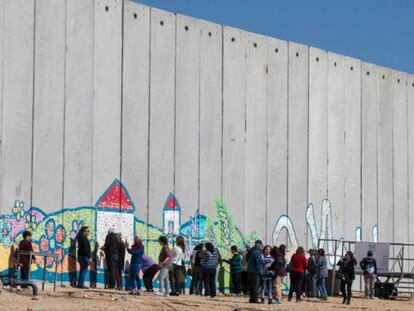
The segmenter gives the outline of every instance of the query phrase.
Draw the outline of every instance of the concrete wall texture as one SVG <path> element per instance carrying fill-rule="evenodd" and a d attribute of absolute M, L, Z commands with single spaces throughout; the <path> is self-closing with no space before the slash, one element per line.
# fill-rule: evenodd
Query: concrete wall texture
<path fill-rule="evenodd" d="M 184 235 L 190 243 L 212 239 L 224 252 L 233 242 L 241 246 L 258 237 L 270 243 L 288 242 L 292 250 L 296 245 L 315 246 L 319 237 L 414 243 L 414 209 L 414 76 L 308 46 L 267 37 L 120 0 L 0 0 L 0 179 L 1 270 L 6 269 L 9 248 L 20 240 L 22 230 L 33 230 L 36 249 L 61 254 L 59 263 L 47 262 L 50 269 L 57 263 L 62 272 L 70 272 L 71 255 L 70 241 L 83 223 L 91 226 L 94 242 L 101 243 L 108 228 L 113 227 L 131 239 L 133 234 L 140 234 L 147 243 L 148 251 L 156 256 L 158 234 Z"/>

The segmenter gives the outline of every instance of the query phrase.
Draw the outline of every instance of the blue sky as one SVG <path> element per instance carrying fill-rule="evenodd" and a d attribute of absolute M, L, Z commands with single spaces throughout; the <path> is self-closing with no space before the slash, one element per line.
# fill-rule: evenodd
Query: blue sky
<path fill-rule="evenodd" d="M 400 70 L 414 73 L 414 0 L 140 0 L 136 2 L 163 9 L 259 33 L 282 39 L 309 45 L 361 59 L 370 62 Z"/>

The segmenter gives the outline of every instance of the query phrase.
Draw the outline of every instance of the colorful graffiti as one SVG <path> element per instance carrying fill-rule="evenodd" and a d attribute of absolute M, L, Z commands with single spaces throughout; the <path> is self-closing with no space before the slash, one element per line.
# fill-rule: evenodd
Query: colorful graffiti
<path fill-rule="evenodd" d="M 77 271 L 75 238 L 82 225 L 88 225 L 91 232 L 91 243 L 96 257 L 94 271 L 97 275 L 97 282 L 103 282 L 103 273 L 104 263 L 99 253 L 99 247 L 103 245 L 108 230 L 112 228 L 126 238 L 131 239 L 136 235 L 140 235 L 145 245 L 147 254 L 157 259 L 160 248 L 158 241 L 159 235 L 167 235 L 173 244 L 176 235 L 181 235 L 185 237 L 188 249 L 192 249 L 196 245 L 203 242 L 210 241 L 215 244 L 224 258 L 230 258 L 230 247 L 236 244 L 240 250 L 261 236 L 255 231 L 243 234 L 236 225 L 230 212 L 223 199 L 219 198 L 214 201 L 215 207 L 215 215 L 202 215 L 198 209 L 192 217 L 182 223 L 180 203 L 172 192 L 168 195 L 162 208 L 163 217 L 162 229 L 135 217 L 135 206 L 126 188 L 117 178 L 110 185 L 98 200 L 94 206 L 83 206 L 72 209 L 65 209 L 48 214 L 44 213 L 40 208 L 34 207 L 26 209 L 23 201 L 16 200 L 9 215 L 0 215 L 0 272 L 9 268 L 12 251 L 22 238 L 22 234 L 26 229 L 32 232 L 34 250 L 58 255 L 56 260 L 48 256 L 45 263 L 43 258 L 39 258 L 33 269 L 35 278 L 41 276 L 42 268 L 46 267 L 47 272 L 53 272 L 57 268 L 58 273 L 62 275 L 62 281 L 70 280 L 69 275 Z M 321 204 L 320 230 L 317 226 L 313 203 L 307 206 L 305 216 L 311 243 L 314 248 L 318 247 L 319 239 L 334 239 L 332 223 L 332 209 L 331 202 L 325 198 Z M 293 221 L 286 215 L 281 215 L 275 224 L 272 237 L 273 243 L 277 245 L 287 243 L 289 247 L 288 257 L 302 241 L 298 241 Z M 334 246 L 332 242 L 325 242 L 321 246 L 331 255 L 334 251 Z M 377 239 L 378 226 L 374 226 L 373 231 L 373 241 Z M 228 285 L 227 266 L 221 270 Z M 357 227 L 356 232 L 356 240 L 360 239 L 361 228 Z M 333 256 L 329 258 L 332 265 Z"/>

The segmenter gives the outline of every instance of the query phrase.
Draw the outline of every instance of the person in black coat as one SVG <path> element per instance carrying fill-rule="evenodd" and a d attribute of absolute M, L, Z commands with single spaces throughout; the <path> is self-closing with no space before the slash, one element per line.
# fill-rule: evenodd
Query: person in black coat
<path fill-rule="evenodd" d="M 338 274 L 341 279 L 341 290 L 343 297 L 343 304 L 350 304 L 352 295 L 352 284 L 355 279 L 355 267 L 357 263 L 351 251 L 348 251 L 344 257 L 344 258 L 340 260 L 337 264 L 340 268 Z"/>
<path fill-rule="evenodd" d="M 76 238 L 78 246 L 78 259 L 80 266 L 78 277 L 78 281 L 77 288 L 87 288 L 84 286 L 85 278 L 89 266 L 92 262 L 91 257 L 91 248 L 90 243 L 88 239 L 90 232 L 88 226 L 82 226 Z"/>
<path fill-rule="evenodd" d="M 126 246 L 124 242 L 120 233 L 116 234 L 118 250 L 118 260 L 116 269 L 117 277 L 116 276 L 117 282 L 117 287 L 118 291 L 123 289 L 123 273 L 125 262 Z"/>
<path fill-rule="evenodd" d="M 118 239 L 113 229 L 109 229 L 106 237 L 104 246 L 102 248 L 105 254 L 106 262 L 108 270 L 108 277 L 109 281 L 108 288 L 113 290 L 115 287 L 115 281 L 117 274 L 117 270 L 119 258 L 118 245 Z"/>

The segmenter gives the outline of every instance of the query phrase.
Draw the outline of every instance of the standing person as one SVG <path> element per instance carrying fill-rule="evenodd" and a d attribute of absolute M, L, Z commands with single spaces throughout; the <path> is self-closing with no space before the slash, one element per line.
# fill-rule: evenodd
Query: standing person
<path fill-rule="evenodd" d="M 125 253 L 126 245 L 124 241 L 123 242 L 121 233 L 117 234 L 116 235 L 117 239 L 118 255 L 118 260 L 116 269 L 117 276 L 116 274 L 117 284 L 117 289 L 122 291 L 123 287 L 123 273 L 125 262 Z"/>
<path fill-rule="evenodd" d="M 117 238 L 113 228 L 108 230 L 108 233 L 105 239 L 105 243 L 102 248 L 104 251 L 109 274 L 108 277 L 109 278 L 108 283 L 108 289 L 115 289 L 115 281 L 117 274 L 117 267 L 119 258 L 118 255 L 118 247 Z"/>
<path fill-rule="evenodd" d="M 194 294 L 197 295 L 202 295 L 203 283 L 203 274 L 201 262 L 202 260 L 202 252 L 203 244 L 199 244 L 194 248 L 193 253 L 191 257 L 192 267 L 193 265 L 192 274 L 192 289 Z"/>
<path fill-rule="evenodd" d="M 30 274 L 29 276 L 30 266 L 30 255 L 28 254 L 21 254 L 20 257 L 19 261 L 20 269 L 20 276 L 21 280 L 30 280 Z M 23 240 L 19 242 L 18 251 L 21 252 L 33 252 L 33 249 L 31 241 L 31 232 L 26 230 L 23 234 Z M 32 254 L 32 263 L 36 263 L 36 258 Z M 22 288 L 24 288 L 23 285 Z"/>
<path fill-rule="evenodd" d="M 343 304 L 350 305 L 351 301 L 352 293 L 352 284 L 355 279 L 355 267 L 357 263 L 351 251 L 348 251 L 344 257 L 344 258 L 339 261 L 337 265 L 340 267 L 338 272 L 338 274 L 341 279 L 341 290 L 343 297 Z"/>
<path fill-rule="evenodd" d="M 217 291 L 216 284 L 216 280 L 217 268 L 219 261 L 218 253 L 213 244 L 209 242 L 205 244 L 205 249 L 203 249 L 201 262 L 203 273 L 203 278 L 205 290 L 205 296 L 209 296 L 212 298 L 216 297 Z"/>
<path fill-rule="evenodd" d="M 312 249 L 309 250 L 309 255 L 310 255 L 307 262 L 306 277 L 306 296 L 309 298 L 315 298 L 316 296 L 316 266 L 316 250 Z"/>
<path fill-rule="evenodd" d="M 247 264 L 248 266 L 247 259 L 247 255 L 250 249 L 250 245 L 246 245 L 245 249 L 242 253 L 242 264 L 241 283 L 243 295 L 248 295 L 250 286 L 249 284 L 248 277 Z"/>
<path fill-rule="evenodd" d="M 328 296 L 326 286 L 326 281 L 328 277 L 328 271 L 327 260 L 325 256 L 325 252 L 322 248 L 318 250 L 318 255 L 316 261 L 316 272 L 317 270 L 316 277 L 317 281 L 316 285 L 319 292 L 321 296 L 321 299 L 326 300 Z"/>
<path fill-rule="evenodd" d="M 273 275 L 271 270 L 270 269 L 274 260 L 270 254 L 271 249 L 270 246 L 265 246 L 263 249 L 263 264 L 261 278 L 261 303 L 264 304 L 265 300 L 265 294 L 267 291 L 268 301 L 269 304 L 273 304 L 272 297 L 272 281 Z"/>
<path fill-rule="evenodd" d="M 305 271 L 307 267 L 307 262 L 304 251 L 304 247 L 298 247 L 295 254 L 292 256 L 290 264 L 291 265 L 290 278 L 291 283 L 288 297 L 288 301 L 291 301 L 293 296 L 293 292 L 296 291 L 296 302 L 302 301 L 302 289 Z"/>
<path fill-rule="evenodd" d="M 84 284 L 85 280 L 86 272 L 87 274 L 88 266 L 92 263 L 91 256 L 91 249 L 90 242 L 88 239 L 90 232 L 89 228 L 86 226 L 82 226 L 76 238 L 78 246 L 78 259 L 80 266 L 80 270 L 78 276 L 78 281 L 77 288 L 86 288 Z"/>
<path fill-rule="evenodd" d="M 170 294 L 172 296 L 179 296 L 183 290 L 182 283 L 183 275 L 185 278 L 185 268 L 184 264 L 185 252 L 185 242 L 183 236 L 177 236 L 176 240 L 176 244 L 173 248 L 171 254 L 172 257 L 173 271 L 170 272 L 170 277 L 172 290 Z"/>
<path fill-rule="evenodd" d="M 143 263 L 142 268 L 144 285 L 146 289 L 146 292 L 154 292 L 153 287 L 153 280 L 155 275 L 158 271 L 159 270 L 158 266 L 154 260 L 149 256 L 144 254 L 143 259 Z"/>
<path fill-rule="evenodd" d="M 372 299 L 374 298 L 375 290 L 375 284 L 377 272 L 377 265 L 376 260 L 373 256 L 373 252 L 371 250 L 367 252 L 367 257 L 366 257 L 360 262 L 360 266 L 362 270 L 364 275 L 365 293 L 365 298 L 368 299 Z"/>
<path fill-rule="evenodd" d="M 159 277 L 159 294 L 165 297 L 169 296 L 170 289 L 169 278 L 169 272 L 173 270 L 171 259 L 171 255 L 169 247 L 167 238 L 164 236 L 160 236 L 158 240 L 161 246 L 161 250 L 159 254 L 159 261 L 158 265 L 160 270 Z"/>
<path fill-rule="evenodd" d="M 141 287 L 140 272 L 143 264 L 144 246 L 140 238 L 137 235 L 134 240 L 134 244 L 129 249 L 129 245 L 130 244 L 126 243 L 126 247 L 129 254 L 131 254 L 130 275 L 130 280 L 132 287 L 131 295 L 141 295 Z"/>
<path fill-rule="evenodd" d="M 273 286 L 274 292 L 274 304 L 282 304 L 281 299 L 282 301 L 282 284 L 284 277 L 286 277 L 287 273 L 286 272 L 286 258 L 285 260 L 286 255 L 285 252 L 286 248 L 283 244 L 278 247 L 280 248 L 274 247 L 273 250 L 273 255 L 275 259 L 274 263 L 275 277 Z"/>
<path fill-rule="evenodd" d="M 246 257 L 248 264 L 248 278 L 250 286 L 249 290 L 250 296 L 249 303 L 258 303 L 258 294 L 259 286 L 261 278 L 262 270 L 262 266 L 263 262 L 262 255 L 263 244 L 261 240 L 256 240 L 254 247 L 251 248 Z"/>
<path fill-rule="evenodd" d="M 230 268 L 231 280 L 233 285 L 234 293 L 238 296 L 242 295 L 241 294 L 241 289 L 242 267 L 242 260 L 243 260 L 242 256 L 238 253 L 238 249 L 236 245 L 232 245 L 231 248 L 232 258 L 228 260 L 224 259 L 222 260 L 225 262 L 229 264 L 230 264 Z"/>

